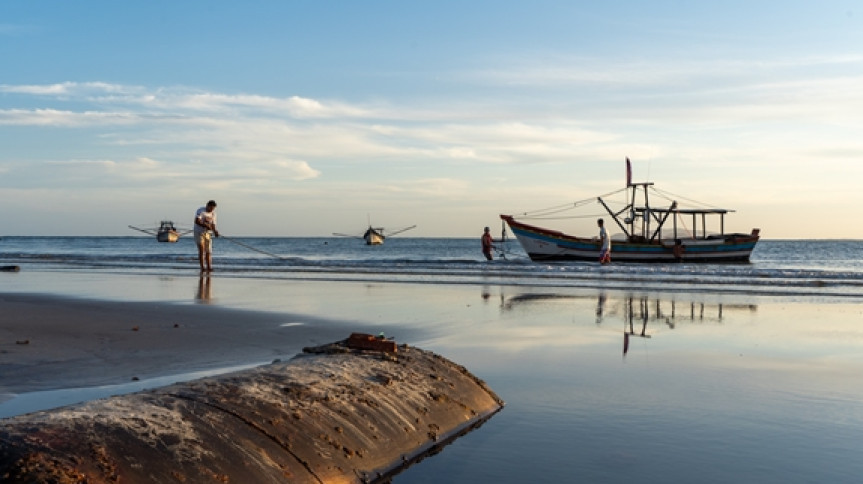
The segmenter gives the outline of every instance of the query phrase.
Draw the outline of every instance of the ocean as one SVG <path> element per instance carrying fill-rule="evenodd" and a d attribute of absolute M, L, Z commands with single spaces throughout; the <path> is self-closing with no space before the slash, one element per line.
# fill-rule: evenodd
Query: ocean
<path fill-rule="evenodd" d="M 548 287 L 595 287 L 720 292 L 850 298 L 859 297 L 863 286 L 863 241 L 845 240 L 761 240 L 747 264 L 614 264 L 603 266 L 593 263 L 537 263 L 530 261 L 514 239 L 500 245 L 494 262 L 485 261 L 480 252 L 479 238 L 390 238 L 381 246 L 367 246 L 360 239 L 337 237 L 304 238 L 241 237 L 221 237 L 214 242 L 214 266 L 223 277 L 249 277 L 271 279 L 296 279 L 459 284 L 495 283 L 515 286 Z M 4 237 L 0 242 L 0 265 L 20 265 L 35 271 L 94 271 L 121 273 L 197 273 L 196 249 L 190 236 L 175 243 L 157 243 L 153 237 Z"/>
<path fill-rule="evenodd" d="M 199 277 L 194 244 L 189 236 L 172 245 L 143 237 L 5 237 L 0 240 L 0 265 L 20 265 L 21 272 L 0 277 L 0 293 L 24 291 L 96 298 L 226 306 L 283 313 L 291 325 L 336 320 L 392 335 L 411 334 L 410 344 L 432 350 L 468 368 L 506 401 L 506 407 L 483 425 L 393 478 L 394 484 L 471 483 L 651 482 L 857 483 L 863 473 L 860 456 L 863 415 L 863 240 L 761 240 L 746 264 L 656 264 L 538 263 L 529 261 L 513 239 L 493 262 L 483 260 L 478 238 L 390 238 L 381 246 L 365 246 L 361 240 L 345 238 L 222 238 L 215 240 L 213 276 Z M 167 384 L 204 375 L 191 368 L 190 373 L 107 387 L 36 392 L 0 402 L 0 416 Z M 205 298 L 201 283 L 212 278 Z"/>

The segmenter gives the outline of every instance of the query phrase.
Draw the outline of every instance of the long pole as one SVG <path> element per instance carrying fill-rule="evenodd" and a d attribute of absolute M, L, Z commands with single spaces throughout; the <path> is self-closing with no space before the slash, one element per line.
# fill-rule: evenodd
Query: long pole
<path fill-rule="evenodd" d="M 502 259 L 506 259 L 506 223 L 502 219 L 501 223 L 502 227 L 501 236 L 501 246 L 500 255 Z"/>

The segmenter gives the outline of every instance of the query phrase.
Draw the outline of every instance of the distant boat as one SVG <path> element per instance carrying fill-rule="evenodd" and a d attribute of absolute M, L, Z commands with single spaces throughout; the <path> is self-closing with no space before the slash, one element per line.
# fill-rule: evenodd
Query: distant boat
<path fill-rule="evenodd" d="M 666 207 L 652 207 L 648 196 L 652 193 L 668 198 L 668 194 L 658 192 L 652 182 L 632 183 L 630 162 L 627 157 L 627 183 L 626 188 L 595 198 L 610 218 L 605 228 L 611 229 L 613 221 L 623 233 L 623 240 L 612 239 L 611 257 L 614 262 L 747 262 L 759 239 L 760 229 L 754 229 L 749 233 L 725 233 L 725 215 L 734 211 L 720 208 L 681 208 L 675 199 Z M 577 236 L 523 222 L 512 215 L 499 215 L 506 222 L 530 258 L 535 261 L 598 261 L 601 243 L 596 236 Z M 594 200 L 590 199 L 517 216 L 523 220 L 533 218 L 545 220 L 567 218 L 563 213 Z M 614 211 L 603 198 L 627 191 L 627 205 Z M 708 216 L 719 219 L 719 232 L 707 233 Z"/>
<path fill-rule="evenodd" d="M 366 245 L 378 245 L 383 244 L 386 237 L 383 233 L 383 228 L 374 228 L 370 226 L 363 235 Z"/>
<path fill-rule="evenodd" d="M 191 229 L 180 229 L 176 228 L 173 222 L 168 220 L 162 220 L 158 228 L 140 228 L 129 225 L 129 228 L 151 235 L 155 235 L 158 242 L 174 243 L 178 241 L 181 235 L 187 234 L 191 232 Z"/>
<path fill-rule="evenodd" d="M 382 245 L 387 237 L 393 236 L 412 229 L 416 227 L 416 225 L 403 228 L 387 233 L 383 227 L 374 227 L 370 224 L 367 230 L 363 234 L 362 236 L 358 236 L 340 233 L 333 233 L 334 236 L 360 238 L 364 240 L 367 245 Z"/>

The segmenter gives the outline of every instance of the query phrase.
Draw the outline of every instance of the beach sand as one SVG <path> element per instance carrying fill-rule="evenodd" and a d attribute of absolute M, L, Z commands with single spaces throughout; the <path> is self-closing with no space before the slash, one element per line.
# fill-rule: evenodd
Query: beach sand
<path fill-rule="evenodd" d="M 305 346 L 327 343 L 345 338 L 353 331 L 342 322 L 304 317 L 291 317 L 281 313 L 231 309 L 218 306 L 80 299 L 47 295 L 5 294 L 0 297 L 0 395 L 68 388 L 116 384 L 165 375 L 259 363 L 293 357 Z"/>

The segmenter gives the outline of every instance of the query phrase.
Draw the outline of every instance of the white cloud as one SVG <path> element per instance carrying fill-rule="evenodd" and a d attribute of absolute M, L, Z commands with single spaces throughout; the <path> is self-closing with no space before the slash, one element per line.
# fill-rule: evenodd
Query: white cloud
<path fill-rule="evenodd" d="M 286 176 L 294 180 L 304 180 L 316 178 L 321 175 L 320 171 L 313 169 L 306 161 L 278 161 L 273 164 L 283 170 Z"/>
<path fill-rule="evenodd" d="M 197 112 L 246 111 L 283 115 L 301 119 L 321 119 L 377 116 L 368 109 L 343 103 L 317 100 L 298 96 L 291 96 L 287 98 L 278 98 L 260 95 L 211 93 L 185 88 L 160 88 L 151 90 L 138 86 L 130 86 L 98 82 L 76 83 L 72 82 L 42 85 L 0 85 L 0 92 L 16 94 L 55 98 L 59 100 L 96 103 L 110 110 L 110 106 L 138 106 L 175 113 L 182 112 L 187 115 Z"/>
<path fill-rule="evenodd" d="M 17 126 L 50 126 L 76 128 L 76 127 L 111 126 L 129 125 L 144 122 L 148 123 L 153 121 L 166 122 L 172 121 L 172 117 L 159 117 L 142 113 L 111 111 L 83 111 L 79 112 L 49 108 L 41 109 L 8 109 L 0 110 L 0 125 Z"/>
<path fill-rule="evenodd" d="M 0 92 L 46 96 L 88 98 L 96 95 L 111 94 L 124 94 L 141 93 L 143 88 L 135 86 L 120 85 L 101 82 L 88 82 L 84 83 L 70 82 L 42 85 L 10 85 L 4 84 L 0 85 Z"/>

